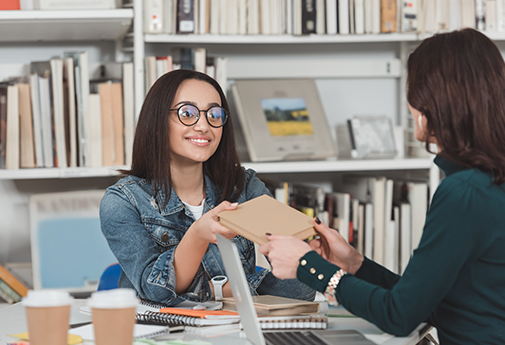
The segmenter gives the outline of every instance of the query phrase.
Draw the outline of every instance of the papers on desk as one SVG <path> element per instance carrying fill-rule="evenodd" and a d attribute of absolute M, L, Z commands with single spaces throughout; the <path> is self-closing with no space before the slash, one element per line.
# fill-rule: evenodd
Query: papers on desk
<path fill-rule="evenodd" d="M 159 337 L 170 333 L 170 328 L 167 326 L 150 325 L 134 324 L 134 332 L 133 336 L 137 339 L 150 339 Z M 84 340 L 94 341 L 94 331 L 93 324 L 88 324 L 83 326 L 75 328 L 69 330 L 69 333 L 80 336 Z"/>

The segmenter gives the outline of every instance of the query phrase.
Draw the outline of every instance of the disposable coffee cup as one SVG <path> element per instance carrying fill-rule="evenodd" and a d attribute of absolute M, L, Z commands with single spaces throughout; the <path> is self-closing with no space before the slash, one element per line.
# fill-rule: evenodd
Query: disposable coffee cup
<path fill-rule="evenodd" d="M 29 341 L 31 345 L 67 345 L 70 310 L 73 299 L 68 292 L 52 290 L 29 290 L 27 296 L 23 298 L 22 303 L 25 309 L 28 327 Z"/>
<path fill-rule="evenodd" d="M 94 292 L 88 300 L 88 305 L 92 311 L 92 320 L 94 327 L 95 345 L 131 345 L 133 338 L 133 330 L 135 322 L 135 310 L 138 304 L 138 300 L 133 289 L 119 289 L 107 290 Z"/>

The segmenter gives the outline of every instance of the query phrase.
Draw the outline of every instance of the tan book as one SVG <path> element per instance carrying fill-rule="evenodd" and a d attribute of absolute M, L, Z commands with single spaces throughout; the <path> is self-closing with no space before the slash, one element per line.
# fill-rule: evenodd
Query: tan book
<path fill-rule="evenodd" d="M 396 22 L 397 14 L 397 9 L 396 4 L 397 4 L 396 0 L 381 0 L 381 33 L 397 32 L 397 20 Z"/>
<path fill-rule="evenodd" d="M 287 316 L 306 315 L 319 314 L 319 303 L 289 298 L 287 298 L 269 295 L 262 295 L 258 296 L 251 296 L 258 316 Z M 236 311 L 237 310 L 235 301 L 233 297 L 222 298 L 224 310 Z"/>
<path fill-rule="evenodd" d="M 293 208 L 282 203 L 267 195 L 263 195 L 238 205 L 237 210 L 228 210 L 219 213 L 220 221 L 224 226 L 250 240 L 261 245 L 268 242 L 265 236 L 265 233 L 285 235 L 292 235 L 302 240 L 306 239 L 315 234 L 312 218 Z"/>
<path fill-rule="evenodd" d="M 29 84 L 17 84 L 19 92 L 19 109 L 20 131 L 20 167 L 25 168 L 36 168 L 35 159 L 35 147 L 34 143 L 33 126 L 31 103 L 30 88 Z"/>
<path fill-rule="evenodd" d="M 114 130 L 113 121 L 112 106 L 111 83 L 107 82 L 99 84 L 99 90 L 101 110 L 101 117 L 102 139 L 102 166 L 109 166 L 113 165 L 114 145 L 114 136 L 113 132 Z"/>
<path fill-rule="evenodd" d="M 111 102 L 112 108 L 113 130 L 113 142 L 114 146 L 113 151 L 113 159 L 112 161 L 113 165 L 124 165 L 124 141 L 123 106 L 122 86 L 121 83 L 111 83 Z"/>

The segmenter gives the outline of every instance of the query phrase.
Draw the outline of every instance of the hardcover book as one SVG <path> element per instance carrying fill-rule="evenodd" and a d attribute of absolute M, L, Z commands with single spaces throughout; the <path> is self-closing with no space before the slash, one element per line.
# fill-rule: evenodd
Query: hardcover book
<path fill-rule="evenodd" d="M 267 195 L 262 195 L 239 205 L 236 210 L 228 210 L 219 213 L 220 221 L 224 226 L 250 240 L 261 245 L 268 242 L 265 236 L 266 233 L 285 235 L 292 235 L 303 240 L 315 235 L 312 218 L 293 208 L 282 203 Z"/>
<path fill-rule="evenodd" d="M 316 4 L 315 0 L 302 0 L 302 34 L 311 34 L 316 33 Z"/>
<path fill-rule="evenodd" d="M 258 316 L 291 316 L 302 315 L 319 314 L 319 303 L 289 298 L 287 298 L 269 295 L 260 295 L 258 296 L 252 296 L 252 298 L 256 312 Z M 222 298 L 224 310 L 236 311 L 237 309 L 234 297 Z"/>

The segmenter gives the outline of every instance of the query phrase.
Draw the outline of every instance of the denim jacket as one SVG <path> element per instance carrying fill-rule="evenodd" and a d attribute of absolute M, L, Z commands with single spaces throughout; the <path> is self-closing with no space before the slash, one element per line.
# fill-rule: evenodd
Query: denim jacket
<path fill-rule="evenodd" d="M 214 276 L 226 274 L 219 250 L 215 244 L 210 244 L 192 282 L 184 294 L 178 295 L 175 290 L 176 283 L 175 270 L 173 265 L 175 249 L 186 232 L 195 220 L 194 216 L 183 204 L 173 189 L 167 204 L 162 207 L 167 196 L 160 192 L 155 198 L 152 185 L 147 180 L 129 175 L 107 189 L 100 206 L 101 229 L 122 269 L 119 281 L 119 287 L 134 288 L 141 298 L 171 306 L 186 300 L 198 302 L 213 298 L 208 282 Z M 255 249 L 253 243 L 241 236 L 236 236 L 232 240 L 237 246 L 252 295 L 267 294 L 310 300 L 316 295 L 314 290 L 296 280 L 282 280 L 275 278 L 269 270 L 265 269 L 256 272 L 255 263 Z M 236 202 L 242 203 L 264 194 L 269 194 L 268 190 L 258 178 L 253 170 L 247 169 L 245 173 L 244 189 Z M 203 202 L 203 213 L 207 212 L 218 205 L 220 193 L 208 177 L 204 176 L 205 180 L 206 196 Z"/>

